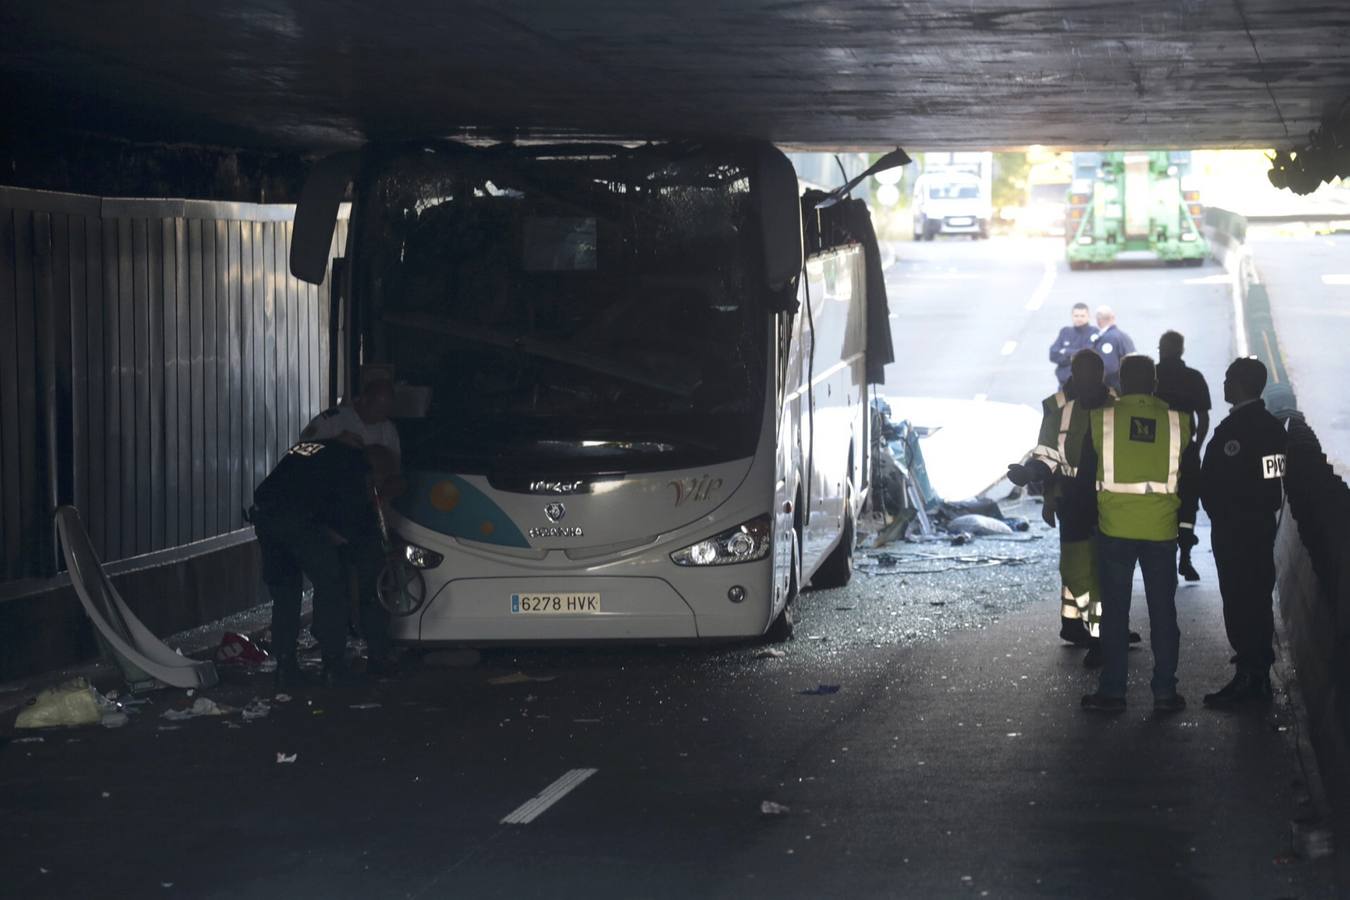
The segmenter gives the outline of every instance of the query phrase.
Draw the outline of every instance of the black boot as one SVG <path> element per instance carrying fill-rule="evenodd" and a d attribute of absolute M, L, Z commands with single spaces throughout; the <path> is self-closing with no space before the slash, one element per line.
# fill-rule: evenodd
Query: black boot
<path fill-rule="evenodd" d="M 1086 627 L 1081 619 L 1072 619 L 1061 616 L 1061 625 L 1060 636 L 1062 640 L 1077 646 L 1088 646 L 1092 639 Z"/>
<path fill-rule="evenodd" d="M 1103 665 L 1102 653 L 1099 639 L 1093 639 L 1083 660 L 1083 666 L 1090 669 L 1099 668 Z"/>
<path fill-rule="evenodd" d="M 1272 692 L 1268 671 L 1256 671 L 1249 669 L 1239 669 L 1231 681 L 1218 691 L 1204 696 L 1203 701 L 1205 706 L 1219 708 L 1231 707 L 1254 701 L 1271 700 Z"/>

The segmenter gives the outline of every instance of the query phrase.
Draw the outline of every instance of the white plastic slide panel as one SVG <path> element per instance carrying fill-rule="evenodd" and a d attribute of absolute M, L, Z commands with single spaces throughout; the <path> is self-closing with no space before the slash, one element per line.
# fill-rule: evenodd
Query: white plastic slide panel
<path fill-rule="evenodd" d="M 416 634 L 407 633 L 412 622 L 395 620 L 394 638 L 428 641 L 538 641 L 674 639 L 699 637 L 693 612 L 683 598 L 664 579 L 628 577 L 514 577 L 451 579 L 427 606 Z M 598 593 L 600 612 L 556 615 L 533 613 L 512 613 L 512 595 L 557 595 Z"/>
<path fill-rule="evenodd" d="M 130 681 L 135 682 L 138 671 L 170 686 L 182 688 L 203 688 L 215 685 L 219 677 L 211 661 L 197 661 L 181 656 L 159 640 L 128 608 L 107 576 L 94 550 L 77 509 L 70 505 L 58 508 L 55 518 L 70 577 L 83 607 Z"/>

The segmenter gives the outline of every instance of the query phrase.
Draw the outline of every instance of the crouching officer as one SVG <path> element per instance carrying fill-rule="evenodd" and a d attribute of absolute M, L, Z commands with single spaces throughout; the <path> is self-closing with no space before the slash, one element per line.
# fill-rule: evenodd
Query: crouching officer
<path fill-rule="evenodd" d="M 1217 428 L 1204 456 L 1201 471 L 1201 500 L 1212 522 L 1211 538 L 1223 605 L 1225 628 L 1235 655 L 1236 675 L 1225 687 L 1203 698 L 1206 706 L 1221 707 L 1271 698 L 1269 671 L 1274 659 L 1272 593 L 1276 577 L 1273 554 L 1278 512 L 1281 506 L 1287 435 L 1279 421 L 1267 410 L 1261 396 L 1268 375 L 1265 366 L 1257 359 L 1242 358 L 1232 362 L 1225 375 L 1224 396 L 1233 409 Z"/>
<path fill-rule="evenodd" d="M 387 614 L 375 599 L 375 586 L 385 558 L 371 488 L 397 475 L 397 459 L 388 448 L 377 445 L 362 448 L 342 440 L 303 441 L 292 447 L 255 491 L 252 517 L 262 556 L 263 576 L 273 599 L 272 625 L 273 647 L 277 657 L 276 684 L 281 690 L 301 680 L 295 652 L 300 622 L 302 574 L 313 584 L 314 629 L 322 652 L 324 684 L 331 686 L 341 681 L 346 673 L 345 652 L 349 618 L 348 564 L 356 574 L 360 599 L 361 626 L 369 647 L 371 671 L 387 666 L 389 642 Z"/>

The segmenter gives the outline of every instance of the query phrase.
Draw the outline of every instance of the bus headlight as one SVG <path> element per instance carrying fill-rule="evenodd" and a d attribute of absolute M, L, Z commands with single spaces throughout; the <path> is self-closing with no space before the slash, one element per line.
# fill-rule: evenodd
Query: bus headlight
<path fill-rule="evenodd" d="M 733 564 L 760 560 L 768 555 L 771 543 L 771 520 L 769 515 L 765 514 L 691 545 L 685 547 L 670 554 L 672 561 L 680 566 L 700 566 Z"/>
<path fill-rule="evenodd" d="M 410 543 L 405 545 L 404 556 L 409 564 L 418 569 L 432 569 L 438 567 L 443 561 L 443 555 Z"/>

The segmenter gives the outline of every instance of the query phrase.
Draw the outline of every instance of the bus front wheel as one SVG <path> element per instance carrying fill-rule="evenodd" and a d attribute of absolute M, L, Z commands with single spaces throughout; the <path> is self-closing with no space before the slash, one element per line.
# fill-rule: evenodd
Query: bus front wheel
<path fill-rule="evenodd" d="M 846 500 L 845 519 L 839 540 L 837 545 L 812 577 L 811 586 L 817 589 L 839 588 L 848 584 L 853 573 L 853 564 L 855 537 L 854 519 L 851 501 Z"/>

